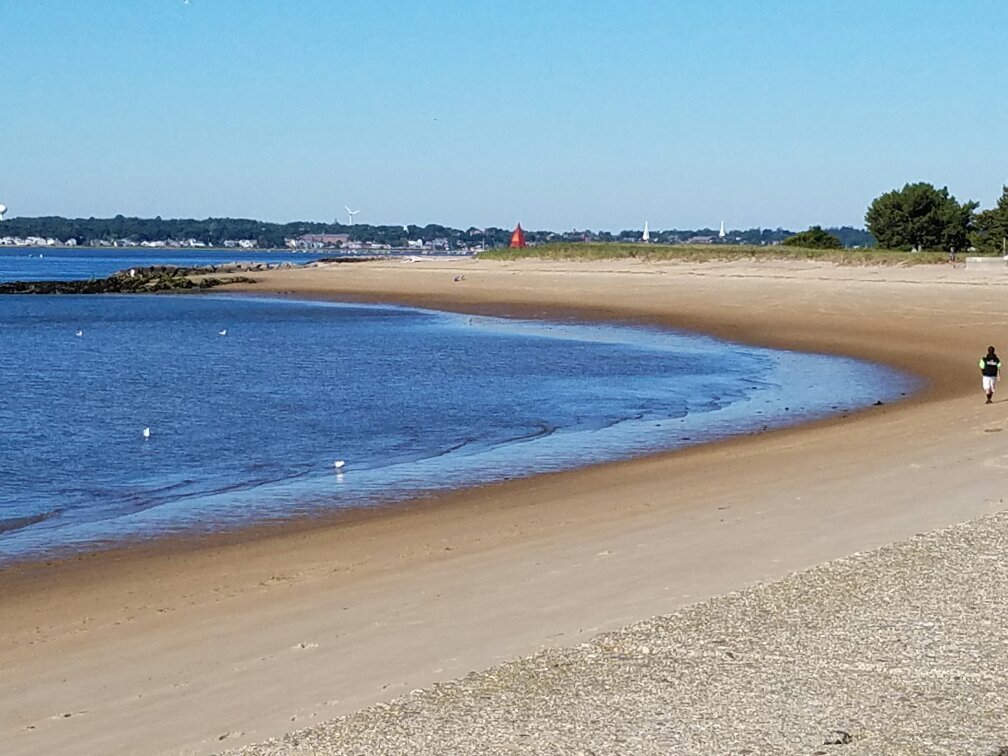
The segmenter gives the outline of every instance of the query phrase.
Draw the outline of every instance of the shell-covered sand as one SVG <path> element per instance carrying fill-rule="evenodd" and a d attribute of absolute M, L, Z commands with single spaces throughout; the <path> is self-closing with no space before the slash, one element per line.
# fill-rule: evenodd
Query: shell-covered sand
<path fill-rule="evenodd" d="M 551 649 L 270 741 L 233 752 L 245 756 L 464 754 L 830 754 L 877 756 L 881 754 L 997 754 L 1008 752 L 1008 708 L 1005 701 L 1008 660 L 1008 514 L 999 514 L 828 563 L 778 581 L 695 604 L 671 615 L 653 618 L 597 637 L 574 648 Z"/>

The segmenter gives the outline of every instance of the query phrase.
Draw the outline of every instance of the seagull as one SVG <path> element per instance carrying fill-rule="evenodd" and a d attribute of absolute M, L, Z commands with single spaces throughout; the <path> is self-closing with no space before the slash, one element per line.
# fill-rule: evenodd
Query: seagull
<path fill-rule="evenodd" d="M 144 438 L 145 439 L 149 439 L 151 434 L 150 428 L 146 426 L 143 430 L 142 434 Z"/>
<path fill-rule="evenodd" d="M 342 469 L 345 465 L 346 464 L 344 460 L 338 460 L 334 461 L 333 466 L 336 470 L 342 470 Z"/>
<path fill-rule="evenodd" d="M 82 337 L 83 335 L 83 331 L 79 329 L 75 331 L 75 336 L 78 337 Z"/>
<path fill-rule="evenodd" d="M 227 334 L 227 330 L 226 328 L 221 330 L 218 333 L 218 335 L 222 336 L 226 336 Z"/>

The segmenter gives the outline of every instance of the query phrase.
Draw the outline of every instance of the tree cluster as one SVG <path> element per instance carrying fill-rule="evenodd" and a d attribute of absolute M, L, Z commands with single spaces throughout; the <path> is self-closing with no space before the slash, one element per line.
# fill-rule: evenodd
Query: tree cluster
<path fill-rule="evenodd" d="M 959 203 L 945 188 L 938 189 L 929 183 L 919 182 L 886 193 L 875 199 L 868 208 L 865 218 L 868 228 L 883 248 L 907 250 L 939 250 L 952 251 L 973 248 L 980 252 L 991 254 L 999 252 L 1004 253 L 1008 247 L 1008 186 L 1002 187 L 1002 195 L 994 208 L 977 213 L 978 203 L 973 201 Z"/>
<path fill-rule="evenodd" d="M 816 249 L 839 249 L 843 247 L 841 240 L 836 236 L 824 230 L 819 225 L 811 226 L 808 230 L 796 234 L 790 237 L 783 242 L 784 245 Z"/>
<path fill-rule="evenodd" d="M 1002 194 L 994 208 L 982 212 L 976 215 L 973 224 L 972 242 L 975 248 L 979 251 L 991 254 L 1008 252 L 1008 186 L 1003 186 Z"/>
<path fill-rule="evenodd" d="M 968 247 L 973 225 L 974 210 L 979 206 L 976 202 L 958 203 L 946 187 L 938 189 L 926 182 L 917 182 L 886 193 L 875 199 L 868 208 L 865 218 L 868 228 L 883 248 L 906 250 L 960 250 Z"/>
<path fill-rule="evenodd" d="M 510 241 L 511 229 L 496 228 L 461 230 L 435 224 L 403 226 L 329 223 L 302 221 L 280 224 L 239 218 L 174 219 L 127 217 L 118 215 L 113 218 L 67 218 L 56 216 L 9 218 L 0 227 L 3 235 L 53 237 L 63 241 L 73 239 L 79 244 L 126 242 L 182 241 L 195 240 L 217 248 L 229 240 L 252 239 L 262 248 L 283 248 L 287 240 L 310 234 L 347 234 L 350 240 L 386 244 L 395 247 L 405 247 L 408 239 L 430 242 L 436 239 L 446 239 L 450 247 L 457 248 L 481 243 L 485 239 L 488 246 L 504 246 Z"/>

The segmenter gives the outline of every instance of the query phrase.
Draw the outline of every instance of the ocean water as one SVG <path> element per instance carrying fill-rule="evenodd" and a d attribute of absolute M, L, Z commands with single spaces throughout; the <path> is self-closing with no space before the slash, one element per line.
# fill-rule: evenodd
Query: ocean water
<path fill-rule="evenodd" d="M 170 264 L 182 267 L 223 264 L 233 262 L 288 263 L 301 264 L 327 257 L 344 256 L 350 254 L 331 250 L 321 254 L 302 252 L 267 251 L 234 249 L 230 250 L 112 249 L 77 248 L 0 247 L 0 281 L 59 280 L 85 280 L 92 277 L 103 278 L 121 270 L 158 264 Z"/>
<path fill-rule="evenodd" d="M 0 296 L 0 563 L 180 532 L 213 530 L 404 499 L 415 495 L 612 460 L 747 433 L 897 398 L 915 388 L 911 379 L 890 370 L 847 359 L 744 347 L 701 336 L 644 328 L 475 317 L 398 307 L 319 303 L 232 296 Z"/>

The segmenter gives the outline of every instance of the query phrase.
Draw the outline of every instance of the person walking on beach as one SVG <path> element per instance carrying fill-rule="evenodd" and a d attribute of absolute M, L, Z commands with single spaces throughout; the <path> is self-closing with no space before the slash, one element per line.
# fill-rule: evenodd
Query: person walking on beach
<path fill-rule="evenodd" d="M 1000 373 L 1001 363 L 993 346 L 989 346 L 986 355 L 979 361 L 979 365 L 982 375 L 982 387 L 986 395 L 986 403 L 990 405 L 995 390 L 995 386 Z"/>

